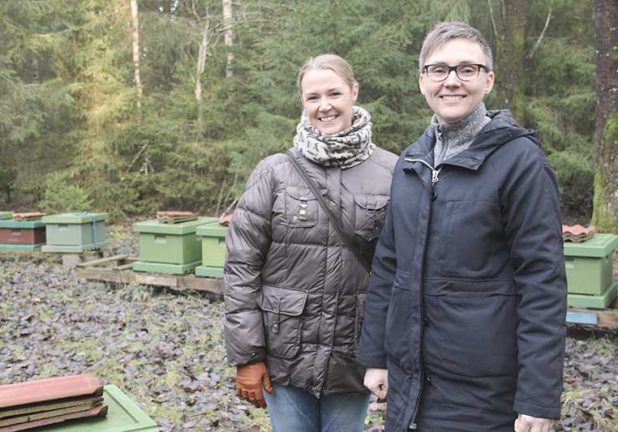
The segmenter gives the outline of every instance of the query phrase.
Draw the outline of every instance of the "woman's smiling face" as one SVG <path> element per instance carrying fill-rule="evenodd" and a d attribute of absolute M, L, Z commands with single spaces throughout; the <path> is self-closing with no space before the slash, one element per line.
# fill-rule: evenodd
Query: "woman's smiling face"
<path fill-rule="evenodd" d="M 301 82 L 301 94 L 303 107 L 311 124 L 323 134 L 328 135 L 338 133 L 351 127 L 353 118 L 353 107 L 358 95 L 358 84 L 349 85 L 337 73 L 330 69 L 314 69 L 305 73 Z"/>

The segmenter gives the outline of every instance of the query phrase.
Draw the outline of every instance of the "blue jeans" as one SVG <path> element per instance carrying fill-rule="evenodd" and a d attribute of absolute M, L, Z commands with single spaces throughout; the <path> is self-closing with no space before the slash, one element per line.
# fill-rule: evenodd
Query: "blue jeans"
<path fill-rule="evenodd" d="M 273 432 L 362 432 L 364 428 L 364 420 L 366 416 L 370 397 L 369 393 L 346 393 L 323 396 L 318 399 L 306 391 L 292 387 L 273 384 L 273 393 L 269 394 L 263 391 L 271 421 Z"/>

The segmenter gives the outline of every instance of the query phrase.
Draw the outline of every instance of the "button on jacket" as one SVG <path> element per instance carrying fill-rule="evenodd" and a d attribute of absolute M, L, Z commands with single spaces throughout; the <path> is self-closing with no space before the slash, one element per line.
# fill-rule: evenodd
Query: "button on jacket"
<path fill-rule="evenodd" d="M 517 413 L 546 418 L 559 418 L 565 332 L 566 290 L 557 181 L 533 132 L 518 126 L 507 111 L 490 112 L 492 118 L 468 149 L 448 159 L 439 167 L 433 167 L 434 127 L 430 128 L 401 155 L 394 172 L 390 207 L 383 232 L 376 249 L 360 346 L 359 361 L 366 367 L 389 368 L 389 380 L 386 432 L 406 431 L 410 425 L 423 432 L 432 431 L 511 431 Z"/>
<path fill-rule="evenodd" d="M 252 173 L 232 219 L 226 239 L 228 253 L 224 270 L 224 289 L 226 308 L 224 327 L 228 360 L 235 366 L 257 361 L 266 361 L 272 382 L 303 389 L 317 396 L 335 393 L 367 391 L 362 385 L 364 370 L 355 360 L 368 279 L 367 271 L 339 237 L 310 189 L 285 155 L 277 154 L 264 159 Z M 324 167 L 302 158 L 302 164 L 336 214 L 340 216 L 343 227 L 371 258 L 384 221 L 393 169 L 397 156 L 376 147 L 369 159 L 352 168 Z"/>

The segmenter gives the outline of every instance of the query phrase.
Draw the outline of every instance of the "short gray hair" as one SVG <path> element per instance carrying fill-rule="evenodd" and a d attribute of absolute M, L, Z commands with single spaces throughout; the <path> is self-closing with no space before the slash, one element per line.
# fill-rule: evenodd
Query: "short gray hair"
<path fill-rule="evenodd" d="M 491 49 L 489 45 L 479 31 L 465 23 L 453 21 L 451 22 L 442 22 L 437 24 L 427 35 L 424 40 L 419 57 L 419 72 L 422 73 L 426 59 L 435 51 L 449 41 L 453 39 L 465 39 L 479 44 L 486 58 L 487 66 L 490 70 L 493 69 L 493 57 Z"/>

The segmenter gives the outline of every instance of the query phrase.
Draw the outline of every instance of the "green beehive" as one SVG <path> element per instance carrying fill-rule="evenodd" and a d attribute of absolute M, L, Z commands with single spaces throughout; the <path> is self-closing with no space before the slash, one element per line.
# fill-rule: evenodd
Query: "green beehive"
<path fill-rule="evenodd" d="M 225 242 L 225 238 L 227 231 L 227 227 L 218 223 L 217 220 L 212 222 L 198 227 L 195 234 L 201 239 L 202 245 L 202 265 L 197 267 L 195 271 L 196 276 L 216 278 L 222 278 L 226 252 Z"/>
<path fill-rule="evenodd" d="M 0 211 L 0 220 L 8 219 L 12 219 L 12 212 L 8 211 Z"/>
<path fill-rule="evenodd" d="M 612 282 L 613 266 L 613 253 L 618 244 L 618 236 L 610 234 L 596 234 L 589 240 L 582 243 L 575 243 L 565 242 L 564 250 L 568 289 L 568 302 L 570 306 L 594 307 L 601 308 L 606 307 L 614 298 L 616 294 L 616 283 Z"/>
<path fill-rule="evenodd" d="M 137 271 L 153 272 L 173 274 L 184 274 L 192 270 L 201 263 L 201 241 L 195 236 L 197 227 L 214 220 L 214 218 L 203 217 L 196 220 L 173 224 L 162 223 L 156 220 L 151 220 L 135 223 L 132 228 L 139 233 L 139 261 L 134 263 L 133 269 Z"/>
<path fill-rule="evenodd" d="M 40 428 L 36 431 L 45 432 L 159 432 L 159 429 L 154 421 L 147 416 L 136 404 L 115 385 L 105 385 L 103 392 L 104 402 L 108 407 L 107 417 L 84 419 L 72 421 Z"/>
<path fill-rule="evenodd" d="M 46 216 L 41 219 L 46 225 L 46 233 L 47 245 L 42 248 L 42 252 L 78 253 L 90 250 L 99 249 L 107 244 L 105 224 L 107 217 L 107 213 L 91 213 L 83 212 L 81 213 L 66 213 Z"/>

